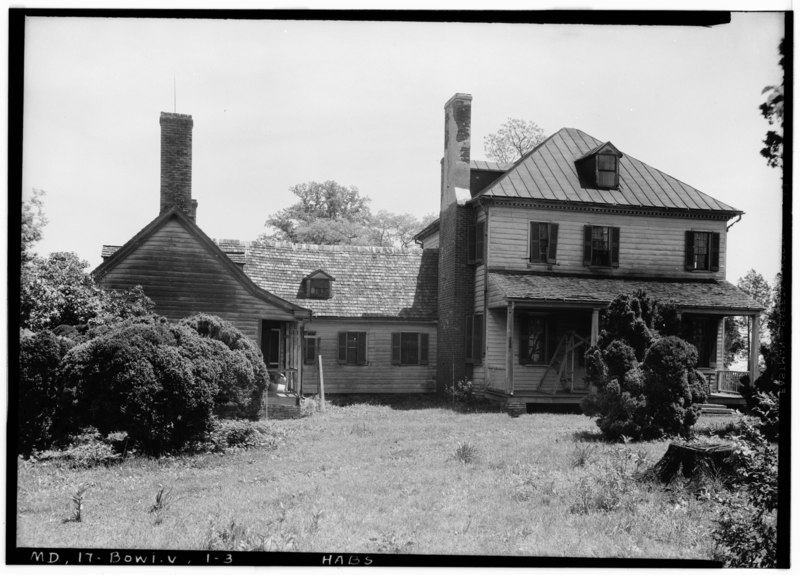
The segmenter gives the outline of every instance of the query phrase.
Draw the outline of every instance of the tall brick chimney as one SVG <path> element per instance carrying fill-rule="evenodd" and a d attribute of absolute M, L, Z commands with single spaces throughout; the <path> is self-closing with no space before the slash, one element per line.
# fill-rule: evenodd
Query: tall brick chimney
<path fill-rule="evenodd" d="M 439 312 L 437 340 L 437 381 L 440 388 L 449 383 L 471 376 L 471 366 L 466 364 L 465 341 L 466 316 L 473 311 L 474 278 L 469 274 L 472 270 L 467 263 L 467 244 L 468 218 L 472 217 L 472 209 L 464 204 L 470 197 L 470 167 L 471 95 L 456 93 L 445 105 L 445 124 L 444 155 L 442 160 L 438 298 Z"/>
<path fill-rule="evenodd" d="M 162 112 L 160 117 L 161 133 L 161 170 L 160 213 L 164 213 L 174 206 L 180 208 L 194 222 L 196 215 L 197 202 L 191 196 L 192 164 L 192 135 L 193 121 L 191 115 Z"/>

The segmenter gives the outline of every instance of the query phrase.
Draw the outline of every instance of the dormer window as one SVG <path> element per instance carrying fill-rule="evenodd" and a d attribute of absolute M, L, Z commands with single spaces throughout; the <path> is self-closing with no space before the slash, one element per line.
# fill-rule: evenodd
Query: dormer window
<path fill-rule="evenodd" d="M 576 167 L 582 187 L 586 188 L 607 189 L 617 189 L 619 185 L 619 160 L 623 155 L 611 143 L 607 142 L 590 151 L 575 161 Z"/>
<path fill-rule="evenodd" d="M 596 156 L 597 166 L 597 187 L 601 188 L 610 189 L 617 188 L 619 176 L 618 171 L 618 159 L 616 155 L 603 153 Z"/>
<path fill-rule="evenodd" d="M 313 299 L 330 299 L 332 292 L 332 282 L 334 278 L 322 270 L 317 270 L 304 278 L 306 297 Z"/>

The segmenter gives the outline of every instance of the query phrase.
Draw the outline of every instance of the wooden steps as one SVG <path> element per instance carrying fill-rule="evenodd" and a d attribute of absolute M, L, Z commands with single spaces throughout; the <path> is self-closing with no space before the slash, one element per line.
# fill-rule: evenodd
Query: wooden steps
<path fill-rule="evenodd" d="M 701 415 L 720 416 L 732 415 L 736 412 L 734 410 L 729 408 L 722 404 L 709 403 L 701 404 Z"/>

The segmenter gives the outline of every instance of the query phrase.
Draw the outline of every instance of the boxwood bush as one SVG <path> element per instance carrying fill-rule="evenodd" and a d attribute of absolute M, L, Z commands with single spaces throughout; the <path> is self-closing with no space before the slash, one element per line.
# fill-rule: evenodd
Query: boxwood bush
<path fill-rule="evenodd" d="M 207 341 L 213 342 L 220 369 L 217 394 L 215 400 L 217 406 L 227 405 L 234 408 L 234 414 L 241 417 L 256 418 L 263 408 L 263 399 L 269 380 L 261 351 L 256 344 L 230 323 L 216 316 L 205 314 L 198 314 L 180 321 L 179 325 L 189 328 Z M 203 363 L 203 357 L 195 357 L 196 363 Z M 213 370 L 213 366 L 205 366 L 206 369 Z"/>
<path fill-rule="evenodd" d="M 705 400 L 705 377 L 696 370 L 697 352 L 695 348 L 674 334 L 681 329 L 673 306 L 656 303 L 642 291 L 631 294 L 621 294 L 611 303 L 603 315 L 603 329 L 596 344 L 585 353 L 586 380 L 596 391 L 585 398 L 581 404 L 585 414 L 597 417 L 596 423 L 607 439 L 615 440 L 625 437 L 633 439 L 646 439 L 678 434 L 688 435 L 699 415 L 701 405 Z"/>
<path fill-rule="evenodd" d="M 63 443 L 73 428 L 65 416 L 68 412 L 68 407 L 72 400 L 57 376 L 59 364 L 70 348 L 74 346 L 74 342 L 67 338 L 57 336 L 53 332 L 46 330 L 34 334 L 28 331 L 22 334 L 20 344 L 18 423 L 18 449 L 20 454 L 27 455 L 33 450 L 45 449 L 56 443 Z"/>
<path fill-rule="evenodd" d="M 172 325 L 164 318 L 133 319 L 120 324 L 105 334 L 71 349 L 61 363 L 61 374 L 66 385 L 73 389 L 77 399 L 76 418 L 85 426 L 94 426 L 103 434 L 124 430 L 146 453 L 157 454 L 180 449 L 189 442 L 202 439 L 209 430 L 217 385 L 215 376 L 193 362 L 193 357 L 203 348 L 208 358 L 213 358 L 215 346 L 184 327 Z"/>

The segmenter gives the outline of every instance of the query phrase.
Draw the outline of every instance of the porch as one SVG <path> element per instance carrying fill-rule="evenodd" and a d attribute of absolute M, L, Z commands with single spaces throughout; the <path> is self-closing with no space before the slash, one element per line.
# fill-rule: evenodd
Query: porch
<path fill-rule="evenodd" d="M 491 273 L 486 313 L 486 344 L 484 364 L 475 368 L 475 379 L 484 383 L 487 398 L 502 402 L 510 408 L 524 409 L 527 404 L 578 404 L 590 391 L 585 382 L 584 353 L 598 342 L 601 310 L 619 293 L 629 293 L 641 288 L 658 301 L 670 301 L 677 305 L 683 329 L 682 337 L 698 348 L 698 368 L 708 379 L 709 402 L 733 406 L 745 403 L 737 391 L 740 378 L 746 374 L 752 380 L 758 377 L 759 329 L 758 307 L 749 306 L 747 297 L 725 282 L 722 286 L 708 283 L 609 280 L 520 274 Z M 748 316 L 748 371 L 730 370 L 726 368 L 724 319 L 731 316 Z M 713 287 L 730 306 L 696 305 L 708 301 L 708 292 Z"/>

